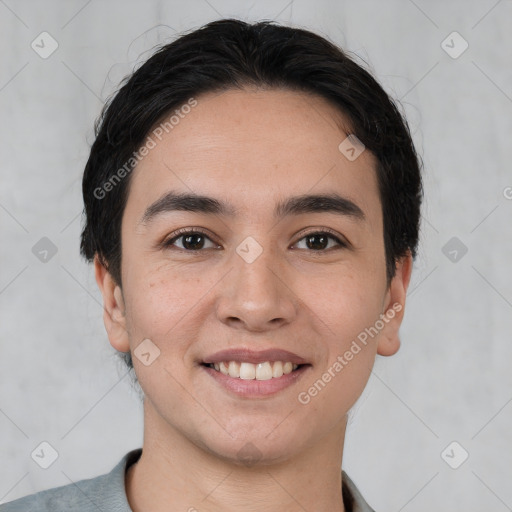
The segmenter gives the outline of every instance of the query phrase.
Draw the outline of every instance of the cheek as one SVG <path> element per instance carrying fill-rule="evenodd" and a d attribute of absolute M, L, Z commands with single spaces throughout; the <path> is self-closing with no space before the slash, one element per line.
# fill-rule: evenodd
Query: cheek
<path fill-rule="evenodd" d="M 329 363 L 330 373 L 335 375 L 333 388 L 337 388 L 337 396 L 332 399 L 345 402 L 341 405 L 341 410 L 351 407 L 363 391 L 372 370 L 377 350 L 377 341 L 380 333 L 374 328 L 380 317 L 383 297 L 385 293 L 385 280 L 377 278 L 377 274 L 367 273 L 361 273 L 359 277 L 345 282 L 346 290 L 339 297 L 334 329 L 339 335 L 329 348 Z"/>
<path fill-rule="evenodd" d="M 343 411 L 351 407 L 364 388 L 371 372 L 376 354 L 378 336 L 371 329 L 379 319 L 385 286 L 376 275 L 369 272 L 354 272 L 340 275 L 339 279 L 322 282 L 323 286 L 315 289 L 315 293 L 310 295 L 309 306 L 321 321 L 326 358 L 322 362 L 315 375 L 315 389 L 309 389 L 313 393 L 322 391 L 322 397 L 318 402 L 325 400 L 338 411 Z M 329 391 L 323 393 L 322 382 Z"/>
<path fill-rule="evenodd" d="M 165 389 L 169 389 L 176 385 L 172 375 L 180 381 L 184 381 L 184 369 L 183 360 L 186 353 L 188 340 L 195 339 L 197 322 L 190 322 L 194 309 L 204 292 L 203 287 L 198 284 L 196 279 L 180 279 L 144 274 L 137 275 L 134 271 L 126 281 L 127 295 L 131 298 L 126 307 L 130 346 L 133 354 L 132 358 L 136 375 L 143 390 L 149 396 L 155 396 Z M 137 356 L 139 344 L 148 338 L 152 344 L 146 345 L 144 351 L 155 355 L 153 362 L 147 366 Z"/>
<path fill-rule="evenodd" d="M 198 339 L 202 324 L 207 321 L 206 317 L 211 310 L 208 306 L 208 292 L 219 279 L 214 276 L 188 277 L 184 272 L 162 268 L 159 272 L 157 269 L 138 274 L 134 271 L 126 282 L 127 294 L 130 298 L 127 308 L 127 323 L 129 328 L 130 345 L 133 351 L 143 339 L 149 338 L 159 349 L 167 366 L 172 367 L 176 365 L 181 373 L 179 361 L 183 360 L 191 341 Z"/>
<path fill-rule="evenodd" d="M 374 324 L 381 312 L 381 306 L 385 292 L 385 281 L 375 273 L 351 267 L 339 272 L 337 276 L 330 275 L 318 280 L 304 279 L 297 294 L 301 298 L 305 299 L 309 307 L 326 326 L 326 332 L 329 337 L 335 336 L 342 348 L 348 339 L 356 336 L 367 327 Z"/>
<path fill-rule="evenodd" d="M 169 334 L 186 312 L 192 308 L 195 300 L 194 283 L 189 280 L 174 280 L 153 275 L 133 273 L 126 281 L 125 287 L 130 300 L 127 304 L 127 321 L 130 325 L 130 331 L 135 341 L 142 336 L 152 339 L 158 340 L 168 332 Z"/>

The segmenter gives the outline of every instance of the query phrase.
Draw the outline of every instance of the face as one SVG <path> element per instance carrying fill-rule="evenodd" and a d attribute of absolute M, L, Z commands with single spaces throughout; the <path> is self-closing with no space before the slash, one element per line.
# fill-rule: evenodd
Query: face
<path fill-rule="evenodd" d="M 399 264 L 391 286 L 387 285 L 382 214 L 373 156 L 366 150 L 352 162 L 337 148 L 350 132 L 339 113 L 323 99 L 292 91 L 247 89 L 197 96 L 197 105 L 166 133 L 134 169 L 122 223 L 122 292 L 96 260 L 96 276 L 105 300 L 105 321 L 112 346 L 121 351 L 131 350 L 136 373 L 145 395 L 145 413 L 161 437 L 177 435 L 215 456 L 236 461 L 252 450 L 262 462 L 287 460 L 329 435 L 342 438 L 347 413 L 365 388 L 376 354 L 390 355 L 399 348 L 398 333 L 410 271 L 410 257 Z"/>

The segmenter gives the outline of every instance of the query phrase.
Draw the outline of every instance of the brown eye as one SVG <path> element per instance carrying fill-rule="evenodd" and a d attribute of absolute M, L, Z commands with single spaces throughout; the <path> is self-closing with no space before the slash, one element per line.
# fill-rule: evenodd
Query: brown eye
<path fill-rule="evenodd" d="M 207 248 L 215 248 L 219 247 L 217 244 L 213 243 L 209 237 L 203 232 L 195 230 L 180 230 L 180 234 L 171 238 L 164 242 L 163 247 L 168 248 L 175 247 L 187 251 L 198 251 Z M 208 241 L 211 243 L 211 247 L 205 247 L 205 245 Z M 181 245 L 174 245 L 180 240 Z"/>
<path fill-rule="evenodd" d="M 329 241 L 332 240 L 335 242 L 335 246 L 342 247 L 346 247 L 346 244 L 337 237 L 333 235 L 328 232 L 314 232 L 308 234 L 301 239 L 298 243 L 304 240 L 305 242 L 305 248 L 314 251 L 325 251 L 333 246 L 329 247 Z"/>

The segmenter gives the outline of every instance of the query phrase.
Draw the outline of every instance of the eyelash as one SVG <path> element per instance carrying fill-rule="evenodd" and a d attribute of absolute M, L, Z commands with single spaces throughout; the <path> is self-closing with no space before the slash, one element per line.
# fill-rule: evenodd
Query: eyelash
<path fill-rule="evenodd" d="M 187 235 L 195 234 L 199 234 L 203 235 L 211 241 L 211 242 L 216 243 L 210 236 L 208 233 L 200 228 L 182 228 L 176 232 L 169 238 L 165 240 L 161 244 L 163 248 L 171 248 L 177 240 Z M 304 233 L 300 239 L 296 243 L 301 241 L 308 236 L 315 235 L 329 235 L 328 238 L 335 240 L 338 245 L 338 248 L 347 248 L 348 244 L 340 239 L 334 232 L 327 228 L 325 228 L 319 231 L 313 231 Z M 203 251 L 206 249 L 193 250 L 183 249 L 178 247 L 177 249 L 184 252 L 195 253 Z M 320 253 L 333 249 L 308 250 L 309 252 Z"/>

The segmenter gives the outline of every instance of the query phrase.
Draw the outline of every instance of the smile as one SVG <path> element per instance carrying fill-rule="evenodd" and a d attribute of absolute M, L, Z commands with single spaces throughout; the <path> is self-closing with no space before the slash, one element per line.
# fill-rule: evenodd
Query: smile
<path fill-rule="evenodd" d="M 278 361 L 264 361 L 256 363 L 250 363 L 243 361 L 230 361 L 228 362 L 202 363 L 199 367 L 219 386 L 233 395 L 246 399 L 264 399 L 284 390 L 294 384 L 313 368 L 310 364 L 302 364 Z"/>
<path fill-rule="evenodd" d="M 287 361 L 267 361 L 254 364 L 249 362 L 229 361 L 222 361 L 218 363 L 210 363 L 207 366 L 227 376 L 244 380 L 268 380 L 282 377 L 298 369 L 300 365 Z"/>

